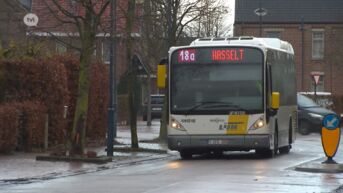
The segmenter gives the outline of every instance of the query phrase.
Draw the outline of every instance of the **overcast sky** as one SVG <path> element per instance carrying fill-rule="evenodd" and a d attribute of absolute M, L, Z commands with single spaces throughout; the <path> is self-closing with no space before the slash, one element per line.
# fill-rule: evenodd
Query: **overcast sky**
<path fill-rule="evenodd" d="M 234 18 L 235 4 L 235 0 L 226 0 L 225 3 L 227 3 L 230 8 L 232 12 L 231 16 L 227 19 L 230 20 L 227 22 L 232 23 L 234 22 Z"/>
<path fill-rule="evenodd" d="M 223 2 L 227 3 L 227 4 L 231 10 L 231 14 L 227 16 L 227 25 L 232 25 L 234 23 L 235 7 L 235 0 L 226 0 Z M 230 35 L 233 35 L 233 27 L 230 33 Z"/>

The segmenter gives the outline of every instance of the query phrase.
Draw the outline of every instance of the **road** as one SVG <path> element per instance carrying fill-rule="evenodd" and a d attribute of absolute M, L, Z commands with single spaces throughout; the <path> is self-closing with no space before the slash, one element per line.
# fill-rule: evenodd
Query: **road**
<path fill-rule="evenodd" d="M 290 154 L 286 155 L 280 155 L 270 159 L 258 157 L 252 152 L 245 153 L 239 152 L 227 152 L 221 157 L 217 158 L 210 155 L 205 155 L 197 157 L 191 160 L 181 160 L 177 153 L 173 156 L 167 159 L 140 163 L 133 165 L 91 173 L 32 183 L 30 184 L 14 184 L 0 187 L 0 193 L 44 193 L 58 193 L 62 192 L 83 193 L 108 193 L 112 192 L 119 193 L 185 193 L 253 193 L 314 193 L 331 192 L 343 184 L 343 174 L 334 174 L 312 173 L 294 171 L 293 167 L 302 163 L 324 157 L 319 134 L 310 134 L 312 135 L 298 137 Z M 339 162 L 343 163 L 343 157 L 339 151 L 335 159 Z"/>

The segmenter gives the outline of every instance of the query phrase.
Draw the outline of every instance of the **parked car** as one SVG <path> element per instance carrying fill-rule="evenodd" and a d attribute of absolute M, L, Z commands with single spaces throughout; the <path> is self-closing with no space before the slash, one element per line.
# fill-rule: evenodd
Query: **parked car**
<path fill-rule="evenodd" d="M 151 119 L 161 118 L 162 114 L 163 105 L 164 101 L 164 95 L 158 94 L 154 94 L 156 95 L 150 95 L 151 101 Z M 147 121 L 147 112 L 148 114 L 147 108 L 148 106 L 147 101 L 145 101 L 143 109 L 143 121 Z"/>
<path fill-rule="evenodd" d="M 328 114 L 336 114 L 335 112 L 329 109 L 322 107 L 312 100 L 312 99 L 301 94 L 297 94 L 298 108 L 298 132 L 303 135 L 306 135 L 312 132 L 320 132 L 322 127 L 322 121 L 324 116 Z"/>

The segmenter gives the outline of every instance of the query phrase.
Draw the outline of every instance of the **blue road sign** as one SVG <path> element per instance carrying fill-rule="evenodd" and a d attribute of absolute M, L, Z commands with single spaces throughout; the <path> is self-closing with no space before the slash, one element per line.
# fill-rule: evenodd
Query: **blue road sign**
<path fill-rule="evenodd" d="M 340 122 L 340 118 L 335 114 L 330 114 L 326 115 L 323 119 L 323 127 L 328 128 L 326 129 L 332 130 L 338 128 L 339 128 Z"/>

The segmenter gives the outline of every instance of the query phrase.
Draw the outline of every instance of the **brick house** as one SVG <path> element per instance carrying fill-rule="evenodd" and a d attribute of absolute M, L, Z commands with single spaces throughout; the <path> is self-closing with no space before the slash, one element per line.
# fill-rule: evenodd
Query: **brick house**
<path fill-rule="evenodd" d="M 321 91 L 330 92 L 334 94 L 343 95 L 343 54 L 341 47 L 343 44 L 343 2 L 340 0 L 290 0 L 286 1 L 282 0 L 236 0 L 234 32 L 234 36 L 240 36 L 275 37 L 282 39 L 291 43 L 294 46 L 297 75 L 297 87 L 298 91 L 314 91 L 314 84 L 313 75 L 319 75 L 320 78 L 317 87 L 317 91 Z"/>
<path fill-rule="evenodd" d="M 23 22 L 23 18 L 26 13 L 31 9 L 27 6 L 29 1 L 27 0 L 19 0 L 18 2 L 11 0 L 3 0 L 1 1 L 0 2 L 0 41 L 1 45 L 0 47 L 7 47 L 11 42 L 15 40 L 18 41 L 19 39 L 23 41 L 25 40 L 25 33 L 26 27 Z"/>
<path fill-rule="evenodd" d="M 61 25 L 51 13 L 44 1 L 49 2 L 49 0 L 32 0 L 31 6 L 32 12 L 36 14 L 39 18 L 39 25 L 28 34 L 33 34 L 33 37 L 49 45 L 51 52 L 63 53 L 64 52 L 74 52 L 73 45 L 79 45 L 78 34 L 72 34 L 76 32 L 75 27 L 67 24 Z M 116 41 L 117 45 L 116 76 L 118 84 L 121 78 L 127 70 L 129 61 L 127 61 L 126 44 L 124 35 L 126 20 L 123 10 L 127 10 L 128 0 L 117 0 L 117 7 L 116 24 L 117 36 Z M 110 60 L 110 33 L 109 35 L 110 27 L 110 4 L 102 17 L 101 29 L 96 36 L 97 37 L 96 48 L 94 52 L 94 58 L 102 59 L 104 63 L 109 64 Z M 131 36 L 138 41 L 141 36 L 141 26 L 139 20 L 142 13 L 143 0 L 136 0 L 136 19 Z M 141 85 L 142 101 L 147 95 L 147 76 L 141 76 Z M 69 8 L 75 6 L 77 11 L 77 4 L 72 0 L 59 0 L 64 6 Z M 145 61 L 137 45 L 137 41 L 134 41 L 134 53 L 140 55 L 142 64 Z M 156 81 L 152 79 L 151 83 L 152 93 L 157 93 Z M 58 39 L 52 37 L 52 35 L 58 37 Z M 105 2 L 103 1 L 93 1 L 96 2 Z M 150 66 L 155 66 L 157 65 L 150 64 Z M 58 40 L 64 40 L 62 42 Z M 75 5 L 71 4 L 74 2 Z M 155 79 L 154 74 L 153 77 Z"/>
<path fill-rule="evenodd" d="M 30 3 L 32 13 L 34 13 L 40 18 L 37 27 L 29 29 L 28 33 L 33 39 L 37 39 L 47 45 L 48 45 L 50 52 L 60 53 L 69 52 L 77 52 L 72 46 L 79 46 L 80 44 L 77 31 L 74 26 L 60 21 L 52 14 L 50 9 L 55 8 L 49 0 L 28 0 Z M 127 0 L 117 0 L 117 14 L 116 19 L 117 37 L 117 59 L 116 63 L 117 67 L 117 79 L 127 71 L 127 65 L 125 49 L 125 43 L 124 38 L 121 38 L 124 31 L 126 20 L 125 22 L 124 14 L 121 10 L 127 10 Z M 101 59 L 108 64 L 110 57 L 110 36 L 109 31 L 110 21 L 110 4 L 106 9 L 102 18 L 101 25 L 97 35 L 96 47 L 94 51 L 94 58 Z M 75 9 L 75 14 L 79 14 L 82 10 L 76 1 L 68 0 L 60 0 L 61 5 L 68 9 Z M 140 29 L 136 23 L 132 35 L 134 38 L 138 38 Z M 68 21 L 68 19 L 61 12 L 56 14 L 63 20 Z M 137 3 L 137 7 L 139 11 L 140 3 Z M 44 1 L 51 5 L 49 7 Z M 53 11 L 59 12 L 57 9 Z M 140 14 L 137 10 L 136 14 Z"/>
<path fill-rule="evenodd" d="M 53 0 L 20 0 L 16 1 L 10 0 L 0 0 L 0 7 L 0 39 L 3 47 L 7 47 L 9 42 L 12 40 L 17 44 L 21 44 L 21 42 L 33 42 L 36 46 L 47 48 L 43 51 L 48 55 L 56 53 L 80 53 L 73 47 L 79 47 L 80 43 L 78 34 L 74 26 L 60 23 L 50 11 L 45 2 L 49 3 Z M 116 20 L 117 36 L 116 40 L 117 46 L 116 75 L 117 83 L 120 84 L 120 80 L 127 71 L 128 65 L 127 56 L 124 35 L 124 30 L 126 23 L 123 11 L 127 9 L 128 4 L 128 0 L 117 0 L 117 11 Z M 96 46 L 94 52 L 94 59 L 101 59 L 105 64 L 109 64 L 110 54 L 110 36 L 109 32 L 110 20 L 110 4 L 104 14 L 102 20 L 101 27 L 96 36 Z M 142 13 L 143 0 L 136 0 L 136 20 L 131 35 L 135 40 L 139 40 L 141 36 L 141 26 L 139 20 Z M 37 27 L 28 27 L 23 24 L 23 16 L 28 13 L 33 13 L 37 15 L 39 19 Z M 141 91 L 141 99 L 143 102 L 148 95 L 147 76 L 140 71 Z M 78 1 L 70 0 L 57 0 L 64 6 L 68 8 L 75 5 L 75 11 L 81 11 L 77 6 Z M 151 93 L 157 93 L 155 69 L 152 69 L 151 79 Z M 146 62 L 137 45 L 137 41 L 134 41 L 134 53 L 140 55 L 141 62 Z M 150 64 L 149 66 L 154 68 L 158 64 Z M 9 7 L 9 4 L 3 1 L 9 2 L 14 5 Z M 63 20 L 63 14 L 57 13 Z M 97 3 L 106 1 L 93 1 Z M 108 77 L 108 74 L 103 75 Z"/>

